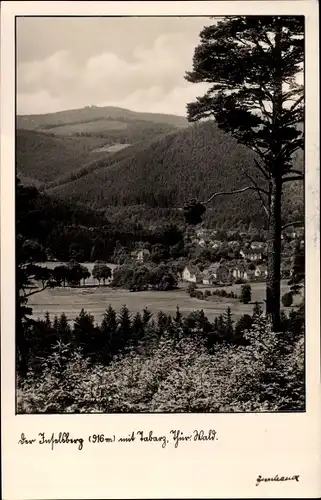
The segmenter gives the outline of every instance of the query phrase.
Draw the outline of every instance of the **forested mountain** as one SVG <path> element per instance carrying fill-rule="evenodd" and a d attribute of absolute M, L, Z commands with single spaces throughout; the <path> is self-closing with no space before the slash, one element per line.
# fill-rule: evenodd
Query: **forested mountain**
<path fill-rule="evenodd" d="M 205 122 L 165 136 L 151 142 L 118 152 L 87 167 L 77 179 L 63 178 L 61 184 L 48 190 L 51 195 L 57 196 L 65 200 L 81 202 L 95 209 L 102 209 L 112 206 L 132 206 L 141 204 L 151 208 L 163 208 L 182 207 L 185 200 L 195 197 L 205 201 L 213 192 L 228 191 L 247 186 L 249 182 L 242 172 L 242 167 L 254 177 L 258 176 L 254 165 L 254 154 L 247 148 L 239 144 L 232 137 L 218 129 L 214 122 Z M 264 220 L 263 210 L 255 192 L 250 191 L 237 195 L 217 197 L 209 206 L 212 218 L 217 218 L 219 222 L 230 221 L 253 222 L 261 227 Z M 293 188 L 289 191 L 294 197 L 289 204 L 285 202 L 285 219 L 287 219 L 289 207 L 302 209 L 303 195 L 301 188 Z M 296 156 L 295 162 L 298 169 L 302 161 L 302 156 Z"/>
<path fill-rule="evenodd" d="M 242 168 L 257 179 L 257 170 L 254 166 L 255 155 L 247 148 L 239 144 L 228 134 L 220 130 L 214 122 L 210 121 L 188 126 L 185 118 L 176 116 L 134 112 L 117 108 L 86 107 L 82 109 L 66 111 L 44 115 L 17 116 L 17 125 L 30 130 L 18 129 L 16 137 L 16 158 L 17 172 L 24 184 L 33 184 L 43 191 L 66 202 L 79 203 L 89 208 L 105 212 L 108 218 L 118 212 L 124 214 L 133 211 L 145 220 L 166 217 L 170 209 L 183 207 L 185 201 L 194 197 L 204 201 L 214 192 L 234 190 L 248 185 L 249 181 L 242 172 Z M 205 217 L 214 226 L 248 224 L 252 223 L 260 227 L 264 226 L 265 215 L 254 191 L 248 191 L 237 195 L 216 197 L 208 207 Z M 284 220 L 295 217 L 303 210 L 303 187 L 292 183 L 285 186 L 284 199 Z M 294 159 L 295 167 L 303 169 L 303 154 L 298 154 Z M 176 210 L 176 217 L 181 218 Z"/>

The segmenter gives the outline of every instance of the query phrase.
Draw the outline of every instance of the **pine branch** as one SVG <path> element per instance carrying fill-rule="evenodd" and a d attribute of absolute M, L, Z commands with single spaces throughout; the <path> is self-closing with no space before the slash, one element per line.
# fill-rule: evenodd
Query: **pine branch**
<path fill-rule="evenodd" d="M 282 184 L 287 183 L 285 182 L 296 181 L 303 181 L 304 179 L 304 175 L 301 174 L 300 176 L 293 176 L 282 178 Z"/>
<path fill-rule="evenodd" d="M 273 44 L 272 43 L 269 39 L 267 34 L 265 33 L 264 32 L 263 37 L 265 41 L 270 47 L 271 48 L 273 48 Z"/>
<path fill-rule="evenodd" d="M 296 220 L 291 222 L 290 222 L 283 225 L 281 228 L 282 231 L 288 227 L 295 226 L 304 226 L 304 221 Z"/>
<path fill-rule="evenodd" d="M 252 45 L 246 42 L 236 35 L 234 33 L 233 38 L 236 39 L 238 41 L 247 48 L 251 48 L 252 46 Z"/>
<path fill-rule="evenodd" d="M 245 176 L 248 177 L 251 182 L 252 182 L 256 189 L 260 200 L 264 210 L 267 216 L 269 217 L 269 211 L 265 203 L 261 194 L 262 193 L 263 193 L 267 196 L 269 196 L 269 193 L 265 190 L 264 189 L 259 187 L 255 180 L 241 167 L 241 169 Z"/>
<path fill-rule="evenodd" d="M 303 95 L 298 99 L 297 100 L 290 108 L 290 111 L 293 111 L 304 99 L 304 95 Z"/>
<path fill-rule="evenodd" d="M 45 286 L 40 289 L 38 289 L 32 292 L 28 293 L 25 293 L 24 291 L 24 297 L 27 298 L 35 294 L 39 293 L 43 291 L 51 285 L 47 284 Z"/>
<path fill-rule="evenodd" d="M 295 169 L 291 169 L 287 171 L 287 174 L 290 173 L 296 174 L 302 176 L 303 178 L 304 174 L 302 172 L 302 171 Z"/>
<path fill-rule="evenodd" d="M 227 192 L 219 192 L 215 193 L 212 195 L 210 197 L 207 201 L 201 202 L 204 205 L 208 204 L 210 202 L 216 197 L 222 195 L 228 195 L 240 193 L 250 190 L 255 190 L 257 193 L 257 188 L 251 186 L 247 186 L 247 187 L 238 190 Z"/>
<path fill-rule="evenodd" d="M 263 168 L 255 158 L 254 161 L 256 165 L 256 166 L 260 171 L 267 181 L 270 177 L 268 173 L 264 168 L 264 166 Z"/>

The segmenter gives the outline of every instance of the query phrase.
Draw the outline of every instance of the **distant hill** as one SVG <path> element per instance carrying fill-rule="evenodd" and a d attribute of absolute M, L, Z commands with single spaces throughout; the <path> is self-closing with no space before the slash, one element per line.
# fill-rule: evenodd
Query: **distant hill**
<path fill-rule="evenodd" d="M 159 207 L 164 208 L 182 206 L 185 200 L 194 197 L 206 200 L 212 192 L 232 190 L 248 185 L 248 181 L 243 174 L 240 167 L 243 167 L 255 177 L 257 172 L 254 166 L 254 154 L 247 148 L 237 143 L 235 139 L 218 129 L 215 123 L 209 122 L 195 125 L 144 144 L 122 150 L 107 159 L 103 159 L 88 166 L 78 178 L 73 180 L 67 178 L 58 186 L 50 188 L 47 192 L 66 200 L 79 201 L 94 209 L 103 209 L 109 206 L 128 206 L 141 204 L 151 208 Z M 250 191 L 238 195 L 217 197 L 210 205 L 211 217 L 217 218 L 218 222 L 223 223 L 227 220 L 253 222 L 257 225 L 261 225 L 264 218 L 263 212 L 254 192 Z M 295 200 L 291 200 L 291 212 L 295 209 L 301 210 L 303 205 L 303 192 L 301 186 L 295 191 Z M 300 157 L 295 162 L 302 163 Z"/>
<path fill-rule="evenodd" d="M 72 136 L 85 136 L 89 135 L 106 139 L 111 143 L 127 143 L 132 144 L 145 139 L 151 139 L 164 133 L 189 126 L 186 118 L 174 115 L 147 113 L 141 113 L 114 107 L 103 107 L 89 106 L 84 108 L 40 115 L 18 115 L 16 121 L 17 129 L 33 130 L 50 133 L 55 135 Z"/>
<path fill-rule="evenodd" d="M 177 127 L 187 127 L 188 123 L 185 117 L 175 115 L 137 112 L 117 107 L 109 107 L 87 106 L 80 109 L 69 110 L 46 114 L 28 115 L 17 115 L 17 128 L 31 129 L 52 128 L 69 124 L 82 123 L 98 120 L 107 120 L 117 122 L 125 123 L 129 121 L 144 121 L 162 124 L 168 124 Z"/>

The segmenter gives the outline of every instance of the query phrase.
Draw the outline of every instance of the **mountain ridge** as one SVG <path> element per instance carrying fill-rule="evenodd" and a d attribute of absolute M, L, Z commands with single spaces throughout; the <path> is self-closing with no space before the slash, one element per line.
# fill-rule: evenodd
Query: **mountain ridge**
<path fill-rule="evenodd" d="M 60 111 L 50 113 L 17 115 L 17 128 L 28 128 L 30 129 L 41 128 L 41 126 L 53 126 L 74 123 L 80 123 L 85 120 L 108 119 L 128 119 L 165 123 L 183 127 L 188 126 L 188 122 L 186 118 L 182 116 L 162 113 L 151 113 L 139 112 L 118 107 L 108 106 L 101 107 L 97 106 L 85 106 L 87 107 Z"/>
<path fill-rule="evenodd" d="M 146 211 L 170 210 L 176 207 L 182 207 L 187 199 L 194 198 L 205 200 L 214 192 L 236 190 L 249 184 L 242 171 L 242 167 L 260 183 L 264 182 L 260 178 L 254 162 L 256 155 L 230 135 L 220 130 L 214 121 L 208 121 L 181 128 L 159 131 L 150 138 L 131 144 L 114 153 L 93 153 L 93 146 L 98 140 L 97 136 L 79 137 L 40 133 L 33 131 L 17 131 L 17 135 L 39 137 L 53 141 L 52 156 L 47 156 L 52 160 L 53 168 L 57 170 L 56 162 L 60 164 L 59 172 L 53 170 L 51 174 L 46 173 L 51 167 L 40 150 L 39 156 L 33 153 L 30 148 L 25 148 L 24 156 L 18 141 L 17 156 L 17 164 L 25 177 L 42 181 L 42 190 L 51 196 L 59 198 L 65 202 L 79 203 L 92 209 L 101 211 L 108 210 L 112 207 L 145 207 Z M 217 222 L 223 224 L 227 221 L 255 221 L 255 225 L 263 225 L 265 218 L 262 207 L 254 191 L 248 191 L 238 195 L 217 197 L 211 204 L 208 211 Z M 294 184 L 285 188 L 284 207 L 285 220 L 292 213 L 301 213 L 303 209 L 303 187 Z M 72 146 L 68 149 L 67 144 L 71 145 L 78 141 L 80 146 L 84 152 L 73 156 Z M 297 154 L 293 160 L 296 168 L 303 168 L 303 155 Z M 90 143 L 92 149 L 88 151 Z M 42 179 L 38 179 L 41 172 Z"/>

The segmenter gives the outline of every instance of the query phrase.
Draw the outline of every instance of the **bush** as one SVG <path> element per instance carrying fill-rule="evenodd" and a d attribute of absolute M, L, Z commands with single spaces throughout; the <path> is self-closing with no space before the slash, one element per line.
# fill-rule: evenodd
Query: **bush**
<path fill-rule="evenodd" d="M 282 303 L 284 307 L 290 307 L 292 305 L 293 301 L 293 293 L 291 292 L 287 292 L 289 293 L 285 293 L 282 297 Z"/>
<path fill-rule="evenodd" d="M 251 300 L 251 285 L 247 284 L 243 284 L 245 285 L 242 285 L 241 290 L 240 301 L 244 303 L 244 304 L 248 304 Z"/>
<path fill-rule="evenodd" d="M 202 291 L 198 290 L 196 290 L 194 296 L 196 298 L 200 300 L 203 300 L 204 299 L 204 295 Z"/>
<path fill-rule="evenodd" d="M 204 299 L 206 299 L 211 296 L 211 291 L 209 290 L 205 290 L 204 293 Z"/>
<path fill-rule="evenodd" d="M 197 288 L 196 284 L 194 283 L 190 283 L 187 288 L 187 292 L 191 298 L 195 297 L 195 292 Z"/>
<path fill-rule="evenodd" d="M 131 349 L 124 354 L 118 356 L 107 366 L 96 364 L 91 366 L 79 350 L 73 351 L 69 346 L 58 344 L 51 355 L 43 359 L 43 371 L 38 377 L 31 371 L 25 379 L 18 379 L 17 408 L 18 413 L 51 413 L 62 412 L 73 413 L 108 412 L 202 412 L 269 411 L 303 411 L 305 406 L 304 393 L 304 338 L 302 334 L 294 341 L 288 333 L 273 333 L 269 323 L 260 315 L 251 328 L 243 333 L 249 345 L 216 344 L 211 355 L 198 335 L 180 339 L 167 334 L 160 338 L 147 355 Z"/>
<path fill-rule="evenodd" d="M 136 264 L 134 265 L 124 265 L 119 267 L 114 270 L 112 285 L 117 287 L 126 288 L 132 291 L 140 291 L 147 290 L 150 284 L 154 290 L 171 290 L 177 288 L 177 277 L 171 270 L 169 266 L 162 264 L 159 266 L 148 266 Z"/>
<path fill-rule="evenodd" d="M 232 292 L 228 292 L 224 289 L 220 290 L 214 290 L 212 293 L 212 295 L 219 296 L 219 297 L 232 298 L 237 298 L 237 295 Z"/>

